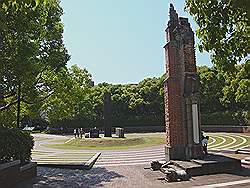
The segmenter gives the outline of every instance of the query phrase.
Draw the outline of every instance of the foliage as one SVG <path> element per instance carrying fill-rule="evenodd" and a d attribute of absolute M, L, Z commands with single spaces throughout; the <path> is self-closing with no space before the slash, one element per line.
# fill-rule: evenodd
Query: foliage
<path fill-rule="evenodd" d="M 204 66 L 198 68 L 198 72 L 200 79 L 201 85 L 200 89 L 201 97 L 201 112 L 206 114 L 204 116 L 203 123 L 208 124 L 216 124 L 215 121 L 218 121 L 217 125 L 223 122 L 223 118 L 221 119 L 220 115 L 216 116 L 217 113 L 221 115 L 224 119 L 225 124 L 230 123 L 235 124 L 239 124 L 243 125 L 248 124 L 249 108 L 249 98 L 250 100 L 249 91 L 250 86 L 249 79 L 249 74 L 250 70 L 249 61 L 236 66 L 235 72 L 226 72 L 220 71 L 213 67 L 211 68 Z"/>
<path fill-rule="evenodd" d="M 224 84 L 224 80 L 223 75 L 222 75 L 214 68 L 210 68 L 206 66 L 200 66 L 202 67 L 198 67 L 198 73 L 200 80 L 200 86 L 201 112 L 204 113 L 209 113 L 223 111 L 225 110 L 225 108 L 221 103 L 220 99 L 223 95 L 222 89 L 223 89 Z"/>
<path fill-rule="evenodd" d="M 42 105 L 41 109 L 46 115 L 49 121 L 53 123 L 57 121 L 68 119 L 77 119 L 77 117 L 87 117 L 91 116 L 93 110 L 92 109 L 91 101 L 89 100 L 89 96 L 91 89 L 93 85 L 92 77 L 86 69 L 82 69 L 74 65 L 68 69 L 62 69 L 56 76 L 53 74 L 49 75 L 49 79 L 55 87 L 54 90 L 54 94 L 49 97 L 48 100 L 44 101 L 43 105 Z"/>
<path fill-rule="evenodd" d="M 13 107 L 9 108 L 2 112 L 0 110 L 0 126 L 7 127 L 14 127 L 16 126 L 15 122 L 16 120 L 16 116 L 15 111 L 16 113 L 16 109 L 13 105 Z"/>
<path fill-rule="evenodd" d="M 51 96 L 49 103 L 50 107 L 47 106 L 43 109 L 51 109 L 53 115 L 48 115 L 51 126 L 56 127 L 72 128 L 75 127 L 102 127 L 104 123 L 103 120 L 103 96 L 105 92 L 110 91 L 112 98 L 112 113 L 113 118 L 112 123 L 115 126 L 154 126 L 164 125 L 164 97 L 163 84 L 165 76 L 158 78 L 147 78 L 137 84 L 114 85 L 106 83 L 99 84 L 93 87 L 88 84 L 77 89 L 77 84 L 72 81 L 69 82 L 68 86 L 60 85 L 61 92 L 57 95 Z M 249 92 L 240 92 L 244 88 L 250 88 L 247 86 L 242 86 L 242 82 L 248 79 L 248 72 L 249 67 L 247 62 L 237 66 L 237 71 L 229 79 L 226 73 L 223 73 L 214 67 L 210 68 L 205 66 L 198 67 L 198 74 L 200 78 L 200 91 L 202 122 L 204 124 L 220 124 L 224 122 L 226 124 L 230 123 L 235 124 L 247 124 L 248 98 Z M 91 76 L 87 74 L 81 74 L 85 79 L 81 78 L 84 82 L 92 83 Z M 227 85 L 232 82 L 238 82 L 233 86 L 237 89 L 227 89 Z M 81 100 L 84 104 L 85 110 L 78 111 Z M 75 78 L 74 74 L 67 74 L 72 77 L 70 80 Z M 68 80 L 64 78 L 63 84 L 67 84 Z M 57 102 L 53 101 L 55 96 Z M 231 93 L 229 96 L 229 90 Z"/>
<path fill-rule="evenodd" d="M 29 134 L 18 129 L 10 128 L 12 129 L 1 127 L 0 128 L 0 163 L 7 162 L 14 160 L 20 160 L 22 164 L 23 163 L 30 160 L 31 158 L 31 151 L 33 147 L 34 144 L 33 137 Z"/>
<path fill-rule="evenodd" d="M 44 108 L 53 111 L 53 115 L 49 116 L 50 121 L 54 127 L 67 127 L 70 123 L 70 127 L 91 127 L 96 126 L 103 127 L 103 94 L 108 91 L 112 94 L 112 107 L 113 123 L 121 126 L 121 122 L 124 125 L 136 126 L 140 124 L 147 125 L 157 125 L 162 124 L 164 118 L 163 91 L 163 81 L 165 77 L 157 78 L 149 78 L 144 80 L 138 84 L 115 85 L 104 83 L 99 84 L 96 86 L 92 87 L 92 83 L 91 76 L 85 71 L 86 74 L 80 74 L 81 80 L 81 84 L 86 82 L 89 84 L 83 84 L 79 89 L 76 83 L 70 82 L 69 86 L 74 85 L 74 88 L 70 89 L 69 88 L 63 89 L 62 93 L 59 92 L 58 95 L 53 95 L 57 98 L 57 103 L 52 102 L 53 96 L 50 97 L 50 102 L 51 106 Z M 65 115 L 58 118 L 59 116 L 55 114 L 58 110 L 61 114 L 66 111 Z M 72 81 L 80 79 L 72 74 L 71 73 Z M 68 83 L 64 78 L 64 84 Z M 67 102 L 62 102 L 67 98 Z M 60 108 L 58 108 L 58 104 L 60 104 Z M 60 87 L 61 89 L 66 87 Z"/>
<path fill-rule="evenodd" d="M 250 15 L 249 13 L 250 1 L 246 0 L 212 0 L 208 1 L 192 0 L 186 0 L 186 10 L 191 14 L 198 25 L 198 29 L 196 33 L 200 40 L 199 48 L 202 52 L 204 50 L 212 53 L 212 59 L 216 66 L 225 71 L 230 71 L 234 70 L 234 65 L 235 65 L 246 57 L 248 56 L 250 48 L 249 47 L 250 40 L 249 31 L 249 19 Z"/>
<path fill-rule="evenodd" d="M 64 67 L 69 59 L 69 56 L 62 40 L 63 26 L 60 18 L 63 13 L 58 0 L 44 1 L 44 3 L 39 3 L 39 1 L 31 0 L 29 1 L 2 1 L 0 4 L 0 60 L 0 97 L 2 99 L 0 107 L 1 110 L 5 110 L 12 107 L 17 103 L 35 104 L 42 100 L 43 100 L 54 92 L 54 88 L 46 78 L 48 78 L 47 74 L 56 74 L 61 67 Z M 20 108 L 15 109 L 20 111 Z"/>
<path fill-rule="evenodd" d="M 110 92 L 112 96 L 112 108 L 113 124 L 121 126 L 133 126 L 162 125 L 164 121 L 164 95 L 163 84 L 165 76 L 157 78 L 147 78 L 136 84 L 115 85 L 106 83 L 101 83 L 94 86 L 91 74 L 87 70 L 73 65 L 70 69 L 65 66 L 70 57 L 62 41 L 63 26 L 61 18 L 63 11 L 59 4 L 59 0 L 2 0 L 0 4 L 0 110 L 0 126 L 9 127 L 14 127 L 17 112 L 21 112 L 23 125 L 31 120 L 40 122 L 49 122 L 52 127 L 90 127 L 103 125 L 103 96 L 105 92 Z M 186 9 L 193 16 L 199 27 L 196 33 L 202 42 L 199 46 L 200 50 L 205 50 L 212 53 L 215 66 L 210 68 L 205 66 L 198 67 L 198 74 L 200 79 L 201 109 L 204 124 L 216 121 L 225 123 L 229 122 L 241 124 L 247 124 L 249 113 L 250 86 L 249 77 L 249 61 L 244 61 L 249 52 L 249 12 L 246 0 L 214 0 L 208 1 L 186 0 Z M 242 63 L 236 66 L 238 62 Z"/>
<path fill-rule="evenodd" d="M 229 74 L 227 73 L 224 74 L 225 80 L 225 86 L 223 89 L 223 93 L 224 95 L 222 99 L 223 104 L 226 106 L 231 110 L 239 108 L 245 110 L 249 110 L 250 94 L 249 90 L 250 86 L 250 61 L 247 61 L 246 63 L 236 66 L 236 71 L 233 71 L 235 72 Z"/>
<path fill-rule="evenodd" d="M 234 114 L 229 112 L 218 112 L 214 111 L 216 112 L 206 113 L 202 113 L 201 116 L 201 124 L 204 125 L 239 125 L 239 121 L 238 120 L 234 118 Z"/>

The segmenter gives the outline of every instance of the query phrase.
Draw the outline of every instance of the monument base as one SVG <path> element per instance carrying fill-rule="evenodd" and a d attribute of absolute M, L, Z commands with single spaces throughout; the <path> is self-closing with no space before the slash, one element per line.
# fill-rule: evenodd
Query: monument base
<path fill-rule="evenodd" d="M 184 160 L 197 159 L 203 157 L 203 154 L 201 145 L 197 144 L 198 145 L 182 146 L 174 146 L 176 147 L 165 146 L 165 155 L 166 161 L 175 160 Z"/>
<path fill-rule="evenodd" d="M 112 137 L 112 128 L 110 127 L 106 128 L 105 127 L 104 133 L 104 137 Z"/>
<path fill-rule="evenodd" d="M 233 172 L 237 170 L 240 170 L 241 166 L 241 161 L 237 159 L 215 154 L 210 154 L 205 156 L 201 159 L 193 159 L 189 161 L 173 160 L 171 160 L 171 161 L 177 169 L 182 169 L 192 176 L 208 175 L 212 174 L 227 173 Z"/>

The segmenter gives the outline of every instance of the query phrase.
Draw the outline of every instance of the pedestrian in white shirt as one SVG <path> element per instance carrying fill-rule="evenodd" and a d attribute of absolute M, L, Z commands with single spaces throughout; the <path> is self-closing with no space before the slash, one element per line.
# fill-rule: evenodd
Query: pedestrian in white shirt
<path fill-rule="evenodd" d="M 74 135 L 76 139 L 77 132 L 76 128 L 75 130 L 74 128 Z"/>
<path fill-rule="evenodd" d="M 207 155 L 208 154 L 207 149 L 208 141 L 209 137 L 207 136 L 205 136 L 202 140 L 201 142 L 204 154 Z"/>

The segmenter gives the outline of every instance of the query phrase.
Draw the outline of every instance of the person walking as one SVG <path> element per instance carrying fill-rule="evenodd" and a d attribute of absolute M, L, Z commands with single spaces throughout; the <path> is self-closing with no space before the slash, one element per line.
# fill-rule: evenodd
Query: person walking
<path fill-rule="evenodd" d="M 84 128 L 80 128 L 80 136 L 81 140 L 84 132 L 83 129 Z"/>
<path fill-rule="evenodd" d="M 76 139 L 77 132 L 76 128 L 75 130 L 74 128 L 74 135 Z"/>
<path fill-rule="evenodd" d="M 206 137 L 203 137 L 202 141 L 201 141 L 204 154 L 207 155 L 208 155 L 207 149 L 208 141 L 209 137 L 208 136 L 204 136 Z"/>
<path fill-rule="evenodd" d="M 78 127 L 76 130 L 77 137 L 79 138 L 79 134 L 80 130 Z"/>

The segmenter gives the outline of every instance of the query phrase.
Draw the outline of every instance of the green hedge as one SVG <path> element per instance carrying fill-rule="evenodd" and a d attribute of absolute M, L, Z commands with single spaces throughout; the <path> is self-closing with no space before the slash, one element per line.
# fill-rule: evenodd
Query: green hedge
<path fill-rule="evenodd" d="M 33 137 L 28 133 L 22 131 L 18 129 L 12 128 L 0 127 L 0 163 L 8 162 L 14 160 L 20 160 L 22 164 L 31 159 L 31 151 L 34 145 Z"/>
<path fill-rule="evenodd" d="M 129 127 L 138 126 L 160 126 L 164 125 L 164 116 L 126 116 L 122 117 L 114 117 L 112 118 L 112 122 L 113 126 Z M 104 125 L 104 120 L 102 119 L 95 120 L 85 119 L 77 119 L 69 120 L 71 119 L 66 119 L 62 121 L 59 121 L 50 125 L 50 127 L 58 128 L 63 127 L 64 129 L 71 128 L 76 128 L 81 127 L 85 128 L 96 127 L 103 127 Z M 60 131 L 56 130 L 51 130 L 48 132 L 53 133 L 60 133 Z"/>
<path fill-rule="evenodd" d="M 143 126 L 141 127 L 150 126 L 161 126 L 165 125 L 164 118 L 164 116 L 129 116 L 131 117 L 126 117 L 114 118 L 113 120 L 113 124 L 114 126 L 129 127 L 134 127 Z"/>
<path fill-rule="evenodd" d="M 148 126 L 164 126 L 165 124 L 164 115 L 161 114 L 157 116 L 133 116 L 113 117 L 112 120 L 112 126 L 127 127 L 135 127 L 139 126 L 143 127 Z M 201 113 L 201 124 L 204 125 L 244 125 L 243 121 L 245 117 L 243 115 L 239 114 L 238 115 L 234 112 L 215 112 L 213 113 Z M 101 128 L 104 124 L 104 120 L 102 119 L 95 120 L 85 119 L 78 119 L 68 120 L 70 119 L 66 120 L 56 122 L 56 123 L 50 125 L 50 127 L 58 128 L 62 127 L 64 128 L 64 132 L 67 132 L 67 128 L 76 128 L 81 127 L 85 128 L 96 127 L 94 126 Z M 49 133 L 54 133 L 58 134 L 62 132 L 61 131 L 55 130 L 50 130 Z M 72 133 L 72 130 L 68 131 Z"/>
<path fill-rule="evenodd" d="M 204 125 L 238 125 L 240 124 L 238 120 L 233 116 L 233 113 L 217 112 L 213 113 L 208 113 L 210 114 L 201 113 L 201 124 Z"/>

